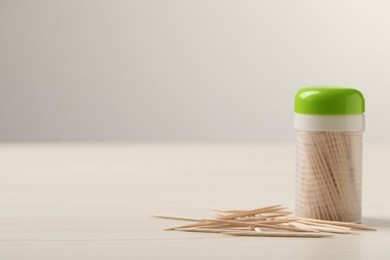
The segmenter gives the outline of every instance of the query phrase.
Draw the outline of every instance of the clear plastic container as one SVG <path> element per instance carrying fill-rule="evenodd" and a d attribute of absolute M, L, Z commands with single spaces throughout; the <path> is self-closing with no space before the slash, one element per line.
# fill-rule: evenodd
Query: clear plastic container
<path fill-rule="evenodd" d="M 361 221 L 362 173 L 362 131 L 354 132 L 309 131 L 296 130 L 296 214 L 299 216 L 327 220 L 359 223 Z"/>

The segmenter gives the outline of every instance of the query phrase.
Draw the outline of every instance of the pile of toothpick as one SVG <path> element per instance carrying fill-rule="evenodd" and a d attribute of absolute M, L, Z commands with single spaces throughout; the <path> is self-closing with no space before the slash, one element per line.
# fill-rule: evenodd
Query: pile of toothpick
<path fill-rule="evenodd" d="M 275 205 L 251 210 L 227 210 L 210 208 L 218 213 L 218 217 L 213 219 L 207 218 L 199 218 L 159 215 L 154 215 L 154 217 L 165 219 L 188 221 L 196 223 L 167 229 L 165 230 L 191 232 L 220 233 L 225 235 L 240 236 L 284 237 L 320 238 L 327 237 L 331 237 L 335 234 L 356 234 L 355 230 L 377 230 L 364 225 L 354 223 L 331 221 L 298 217 L 293 215 L 280 205 Z"/>

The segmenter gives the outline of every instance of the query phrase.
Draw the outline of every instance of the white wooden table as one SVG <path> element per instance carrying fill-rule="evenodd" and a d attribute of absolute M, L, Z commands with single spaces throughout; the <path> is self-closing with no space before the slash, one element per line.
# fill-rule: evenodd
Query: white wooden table
<path fill-rule="evenodd" d="M 293 210 L 294 202 L 295 165 L 293 144 L 271 145 L 238 144 L 234 145 L 114 144 L 1 144 L 0 149 L 0 259 L 8 260 L 19 259 L 94 259 L 322 259 L 390 259 L 390 146 L 366 146 L 364 157 L 363 209 L 364 213 L 363 223 L 379 228 L 378 232 L 363 232 L 356 236 L 343 235 L 324 239 L 240 237 L 231 237 L 214 234 L 171 232 L 162 230 L 183 222 L 155 219 L 148 216 L 155 213 L 205 217 L 215 216 L 206 207 L 250 209 L 272 204 L 283 204 Z"/>

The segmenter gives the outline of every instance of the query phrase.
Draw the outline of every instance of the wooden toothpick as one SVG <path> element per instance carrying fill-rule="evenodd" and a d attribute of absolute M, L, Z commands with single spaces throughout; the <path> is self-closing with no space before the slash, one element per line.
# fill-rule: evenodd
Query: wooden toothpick
<path fill-rule="evenodd" d="M 295 237 L 310 238 L 332 237 L 329 233 L 344 234 L 357 234 L 352 230 L 377 230 L 360 224 L 343 222 L 297 217 L 285 212 L 285 208 L 279 205 L 274 205 L 252 210 L 217 210 L 224 211 L 224 215 L 217 218 L 199 218 L 180 216 L 158 215 L 154 215 L 154 217 L 165 219 L 185 221 L 196 222 L 192 224 L 166 229 L 175 231 L 192 232 L 218 233 L 235 236 L 251 236 L 274 237 Z"/>

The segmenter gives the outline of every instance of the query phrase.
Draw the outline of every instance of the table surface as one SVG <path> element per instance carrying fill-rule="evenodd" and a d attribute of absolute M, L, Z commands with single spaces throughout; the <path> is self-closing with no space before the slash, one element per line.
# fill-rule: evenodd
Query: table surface
<path fill-rule="evenodd" d="M 250 209 L 273 204 L 283 204 L 293 211 L 294 201 L 295 166 L 294 145 L 289 144 L 109 144 L 1 144 L 0 149 L 0 187 L 0 259 L 73 259 L 239 259 L 390 259 L 390 221 L 389 196 L 390 145 L 366 145 L 364 153 L 363 200 L 363 223 L 379 228 L 378 232 L 362 232 L 358 235 L 341 235 L 325 239 L 299 238 L 230 237 L 217 234 L 191 233 L 164 231 L 164 228 L 182 224 L 182 222 L 151 218 L 150 214 L 165 214 L 201 217 L 213 217 L 214 213 L 206 208 L 213 207 L 232 209 Z"/>

